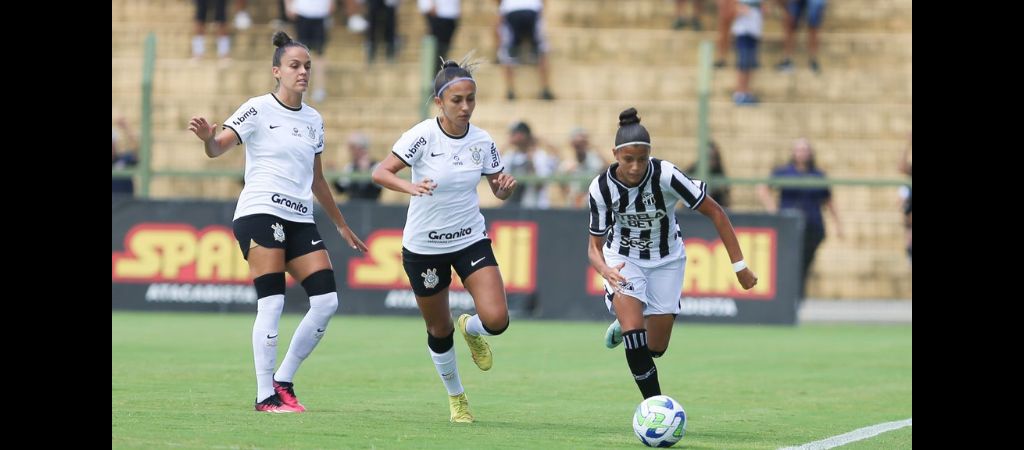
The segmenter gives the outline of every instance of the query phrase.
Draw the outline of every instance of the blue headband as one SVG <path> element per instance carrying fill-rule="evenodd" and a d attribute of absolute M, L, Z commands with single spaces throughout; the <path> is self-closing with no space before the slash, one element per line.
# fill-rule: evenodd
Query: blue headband
<path fill-rule="evenodd" d="M 468 77 L 458 77 L 449 81 L 441 86 L 436 95 L 436 97 L 440 98 L 445 90 L 453 84 L 462 81 L 467 80 L 473 82 L 475 86 L 475 79 Z"/>

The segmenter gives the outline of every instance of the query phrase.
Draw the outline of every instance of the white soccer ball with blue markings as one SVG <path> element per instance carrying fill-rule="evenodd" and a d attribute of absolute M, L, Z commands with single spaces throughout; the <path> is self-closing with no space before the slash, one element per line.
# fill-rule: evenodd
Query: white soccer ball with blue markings
<path fill-rule="evenodd" d="M 640 403 L 636 408 L 632 423 L 635 434 L 647 447 L 669 447 L 675 444 L 684 436 L 687 419 L 686 414 L 681 404 L 670 397 L 663 395 L 657 395 L 649 398 Z"/>

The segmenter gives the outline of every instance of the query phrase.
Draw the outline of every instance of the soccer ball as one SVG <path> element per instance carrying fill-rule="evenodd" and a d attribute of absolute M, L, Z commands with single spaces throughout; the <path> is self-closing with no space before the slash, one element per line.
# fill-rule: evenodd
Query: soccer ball
<path fill-rule="evenodd" d="M 641 442 L 650 447 L 670 447 L 679 441 L 685 433 L 686 421 L 686 414 L 681 404 L 670 397 L 663 395 L 657 395 L 649 398 L 640 403 L 635 411 L 632 423 L 634 432 Z"/>

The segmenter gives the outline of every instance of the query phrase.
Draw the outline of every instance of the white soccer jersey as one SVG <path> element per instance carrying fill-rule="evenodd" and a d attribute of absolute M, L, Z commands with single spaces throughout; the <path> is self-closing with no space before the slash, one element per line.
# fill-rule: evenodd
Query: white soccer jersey
<path fill-rule="evenodd" d="M 594 179 L 589 187 L 590 219 L 590 234 L 600 236 L 607 236 L 604 253 L 614 253 L 628 258 L 635 264 L 642 267 L 654 267 L 682 257 L 685 253 L 678 224 L 674 212 L 677 201 L 682 200 L 689 209 L 697 209 L 706 197 L 706 186 L 701 180 L 692 180 L 670 162 L 651 158 L 646 175 L 637 187 L 628 187 L 613 176 L 619 163 L 612 164 L 608 170 Z"/>
<path fill-rule="evenodd" d="M 250 99 L 225 121 L 223 127 L 235 131 L 239 142 L 245 144 L 245 185 L 236 206 L 234 219 L 253 214 L 270 214 L 290 221 L 313 223 L 312 188 L 314 158 L 324 149 L 324 125 L 320 113 L 304 103 L 297 110 L 283 105 L 272 93 Z"/>
<path fill-rule="evenodd" d="M 393 153 L 412 169 L 412 180 L 415 184 L 426 177 L 438 184 L 432 195 L 411 197 L 403 237 L 403 246 L 413 253 L 424 254 L 440 254 L 458 251 L 486 237 L 485 221 L 480 211 L 477 189 L 481 176 L 499 173 L 504 169 L 498 150 L 491 136 L 485 131 L 470 124 L 464 136 L 450 136 L 442 129 L 438 118 L 431 118 L 418 124 L 403 134 L 393 147 Z"/>
<path fill-rule="evenodd" d="M 293 12 L 298 15 L 307 18 L 327 18 L 330 14 L 331 3 L 335 0 L 294 0 L 291 7 Z"/>

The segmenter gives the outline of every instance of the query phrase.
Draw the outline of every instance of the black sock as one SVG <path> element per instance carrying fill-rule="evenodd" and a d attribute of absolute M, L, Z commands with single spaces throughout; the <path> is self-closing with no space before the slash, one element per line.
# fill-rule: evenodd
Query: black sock
<path fill-rule="evenodd" d="M 627 362 L 641 393 L 645 399 L 661 394 L 660 385 L 658 380 L 657 371 L 653 358 L 647 344 L 647 329 L 639 329 L 623 333 L 623 337 Z"/>

